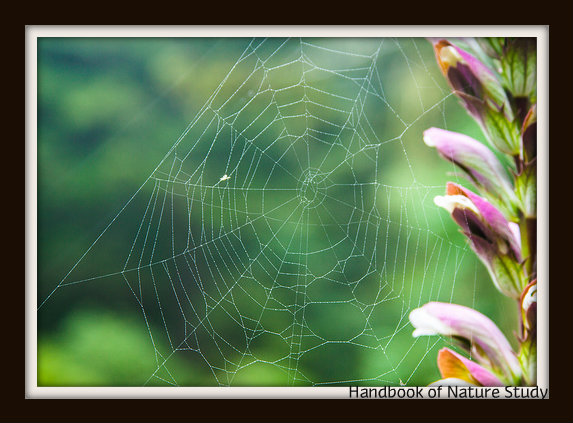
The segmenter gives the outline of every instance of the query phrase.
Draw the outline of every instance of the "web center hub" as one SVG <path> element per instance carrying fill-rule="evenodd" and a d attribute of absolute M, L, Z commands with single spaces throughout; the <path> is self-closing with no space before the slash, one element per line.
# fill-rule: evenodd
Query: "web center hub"
<path fill-rule="evenodd" d="M 304 208 L 316 208 L 323 202 L 326 196 L 327 187 L 326 182 L 326 175 L 317 169 L 309 168 L 303 172 L 299 181 L 297 189 L 298 189 L 298 197 Z"/>

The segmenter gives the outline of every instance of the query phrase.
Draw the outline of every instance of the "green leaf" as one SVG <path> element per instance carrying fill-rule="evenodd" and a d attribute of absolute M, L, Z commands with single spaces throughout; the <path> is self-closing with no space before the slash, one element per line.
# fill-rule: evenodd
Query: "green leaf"
<path fill-rule="evenodd" d="M 536 52 L 536 42 L 535 38 L 515 38 L 510 41 L 506 47 L 505 52 L 500 58 L 501 60 L 502 78 L 505 85 L 514 97 L 528 97 L 531 103 L 536 103 L 536 63 L 537 59 Z"/>
<path fill-rule="evenodd" d="M 504 295 L 514 298 L 518 298 L 526 284 L 526 281 L 522 266 L 511 257 L 507 255 L 499 255 L 493 258 L 491 268 L 491 275 L 495 285 Z"/>
<path fill-rule="evenodd" d="M 503 52 L 503 48 L 505 44 L 505 37 L 487 37 L 485 38 L 481 38 L 478 40 L 480 44 L 486 53 L 493 58 L 497 58 L 501 56 Z"/>
<path fill-rule="evenodd" d="M 483 124 L 485 133 L 492 145 L 502 152 L 511 155 L 518 155 L 520 150 L 520 132 L 518 127 L 514 121 L 508 121 L 503 111 L 498 111 L 492 108 L 487 108 L 483 120 Z"/>
<path fill-rule="evenodd" d="M 516 193 L 521 204 L 521 207 L 524 213 L 527 218 L 532 218 L 536 217 L 536 201 L 537 195 L 536 170 L 536 166 L 532 165 L 527 167 L 516 179 Z"/>

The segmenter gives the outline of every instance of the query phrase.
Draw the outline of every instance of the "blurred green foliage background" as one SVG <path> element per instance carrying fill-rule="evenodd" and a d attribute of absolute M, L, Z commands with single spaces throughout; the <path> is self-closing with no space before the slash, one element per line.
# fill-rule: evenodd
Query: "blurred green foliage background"
<path fill-rule="evenodd" d="M 455 170 L 422 142 L 422 131 L 434 125 L 484 139 L 450 92 L 436 66 L 430 42 L 422 39 L 320 39 L 304 40 L 224 38 L 39 38 L 38 49 L 38 304 L 38 386 L 244 385 L 391 384 L 425 385 L 439 378 L 435 353 L 450 341 L 436 338 L 412 339 L 408 311 L 430 300 L 451 301 L 477 308 L 497 322 L 510 335 L 517 322 L 504 320 L 503 309 L 514 306 L 499 295 L 445 212 L 432 204 Z M 159 214 L 163 229 L 145 211 L 151 199 L 166 197 L 167 211 Z M 310 168 L 331 176 L 323 185 L 307 187 L 299 176 Z M 194 262 L 194 274 L 182 272 L 179 252 L 203 250 L 212 256 L 182 255 Z M 328 196 L 313 209 L 299 206 L 328 186 Z M 216 240 L 229 231 L 238 234 L 231 247 Z M 139 226 L 157 236 L 154 244 L 137 236 Z M 146 263 L 161 262 L 164 270 L 147 273 Z M 227 182 L 218 181 L 230 168 L 228 162 L 237 164 Z M 340 234 L 342 228 L 354 237 L 352 244 Z M 170 150 L 186 128 L 190 129 L 174 150 Z M 233 282 L 227 298 L 219 292 Z M 174 275 L 180 275 L 180 288 L 174 288 Z M 268 247 L 261 257 L 260 237 Z M 253 190 L 241 197 L 245 187 Z"/>

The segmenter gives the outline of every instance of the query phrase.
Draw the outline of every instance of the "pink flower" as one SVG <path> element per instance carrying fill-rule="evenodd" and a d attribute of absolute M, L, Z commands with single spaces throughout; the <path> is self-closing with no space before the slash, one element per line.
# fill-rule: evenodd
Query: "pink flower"
<path fill-rule="evenodd" d="M 521 320 L 521 333 L 519 337 L 520 345 L 520 357 L 522 365 L 524 369 L 524 379 L 527 384 L 534 385 L 536 380 L 537 366 L 536 354 L 537 352 L 536 343 L 537 327 L 537 281 L 533 280 L 524 290 L 520 298 Z"/>
<path fill-rule="evenodd" d="M 439 154 L 459 167 L 477 187 L 483 189 L 499 205 L 509 202 L 514 205 L 518 202 L 513 191 L 513 185 L 506 171 L 500 162 L 490 149 L 480 142 L 466 135 L 437 128 L 431 128 L 424 131 L 423 138 L 427 146 L 436 147 Z"/>
<path fill-rule="evenodd" d="M 508 222 L 501 212 L 485 199 L 457 184 L 448 181 L 446 196 L 436 196 L 433 202 L 449 211 L 453 219 L 460 227 L 467 238 L 472 248 L 487 268 L 497 288 L 506 295 L 518 299 L 527 282 L 522 267 L 521 245 L 519 227 L 516 223 Z"/>
<path fill-rule="evenodd" d="M 415 328 L 412 336 L 437 335 L 450 336 L 460 342 L 461 347 L 465 349 L 484 367 L 491 370 L 495 375 L 508 384 L 516 384 L 521 378 L 521 368 L 518 360 L 508 341 L 496 325 L 487 317 L 475 310 L 461 305 L 437 302 L 430 302 L 419 308 L 413 310 L 409 316 L 410 322 Z M 491 383 L 497 382 L 476 367 L 471 366 L 468 362 L 462 360 L 455 365 L 463 365 L 472 376 L 480 383 L 484 382 Z M 455 359 L 459 360 L 458 356 L 453 357 L 443 357 L 449 361 Z M 447 372 L 448 378 L 452 375 Z"/>
<path fill-rule="evenodd" d="M 519 155 L 519 129 L 514 122 L 514 115 L 508 98 L 503 87 L 496 74 L 487 66 L 475 57 L 445 39 L 431 39 L 439 67 L 457 96 L 460 98 L 467 111 L 479 122 L 491 143 L 502 152 L 512 155 Z"/>
<path fill-rule="evenodd" d="M 535 339 L 536 335 L 537 307 L 537 280 L 535 279 L 525 288 L 520 298 L 521 321 L 522 331 L 522 340 L 531 339 L 531 338 Z"/>
<path fill-rule="evenodd" d="M 504 386 L 503 382 L 490 371 L 478 364 L 447 348 L 444 348 L 439 351 L 437 360 L 439 369 L 443 379 L 434 383 L 436 386 L 441 382 L 445 384 L 451 384 L 456 381 L 462 381 L 477 386 Z"/>

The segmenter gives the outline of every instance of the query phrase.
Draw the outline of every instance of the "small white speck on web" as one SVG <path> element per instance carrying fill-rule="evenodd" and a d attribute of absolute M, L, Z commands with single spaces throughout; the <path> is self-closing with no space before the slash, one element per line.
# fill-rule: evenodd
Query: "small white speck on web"
<path fill-rule="evenodd" d="M 219 183 L 220 182 L 225 181 L 229 179 L 231 179 L 229 178 L 231 177 L 226 174 L 224 174 L 220 179 Z"/>

